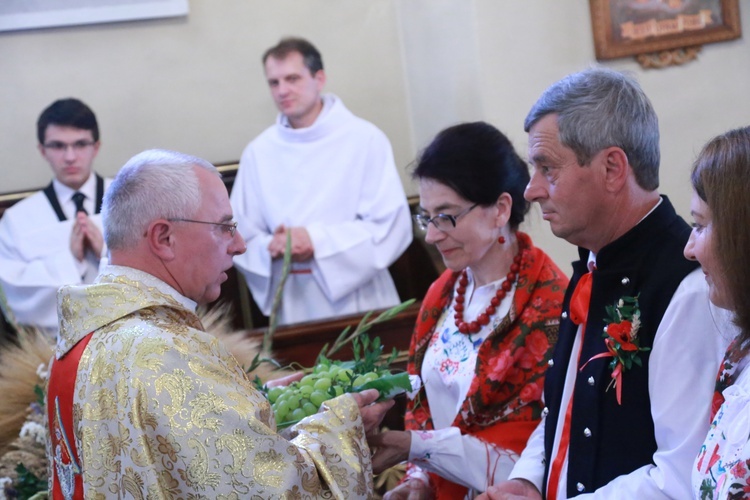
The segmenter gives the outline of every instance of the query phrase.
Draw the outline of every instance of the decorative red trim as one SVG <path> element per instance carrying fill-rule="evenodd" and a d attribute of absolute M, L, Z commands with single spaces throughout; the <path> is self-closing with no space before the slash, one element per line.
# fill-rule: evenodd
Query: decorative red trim
<path fill-rule="evenodd" d="M 82 465 L 77 449 L 74 430 L 73 405 L 76 381 L 80 359 L 92 336 L 93 331 L 79 341 L 72 349 L 61 358 L 53 361 L 51 369 L 47 395 L 47 403 L 48 423 L 51 441 L 51 470 L 53 475 L 52 498 L 56 500 L 83 499 Z M 60 478 L 61 473 L 71 477 Z"/>

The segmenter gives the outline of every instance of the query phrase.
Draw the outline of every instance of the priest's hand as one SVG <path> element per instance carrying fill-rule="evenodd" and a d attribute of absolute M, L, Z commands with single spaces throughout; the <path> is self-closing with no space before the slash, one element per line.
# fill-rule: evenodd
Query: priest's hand
<path fill-rule="evenodd" d="M 408 431 L 388 431 L 370 436 L 368 440 L 371 449 L 375 451 L 372 457 L 373 471 L 376 475 L 395 465 L 408 459 L 411 443 L 412 434 Z"/>
<path fill-rule="evenodd" d="M 529 481 L 522 479 L 511 479 L 489 487 L 487 491 L 475 499 L 478 500 L 541 500 L 542 497 L 538 489 Z"/>
<path fill-rule="evenodd" d="M 272 259 L 282 258 L 284 256 L 286 245 L 286 236 L 287 230 L 283 224 L 277 227 L 274 231 L 271 242 L 269 243 L 268 248 L 269 253 Z"/>
<path fill-rule="evenodd" d="M 304 227 L 293 227 L 288 229 L 282 224 L 275 229 L 271 241 L 268 246 L 269 253 L 272 259 L 282 258 L 286 250 L 286 245 L 287 231 L 291 236 L 291 257 L 294 262 L 303 262 L 311 259 L 314 254 L 314 248 L 308 232 Z"/>
<path fill-rule="evenodd" d="M 417 479 L 408 479 L 393 489 L 385 493 L 383 500 L 430 500 L 434 498 L 434 495 L 429 486 L 422 481 Z"/>
<path fill-rule="evenodd" d="M 378 432 L 381 423 L 386 413 L 394 404 L 394 400 L 389 400 L 377 403 L 375 402 L 379 396 L 379 392 L 375 389 L 368 389 L 358 393 L 351 393 L 359 407 L 366 435 L 368 437 Z"/>
<path fill-rule="evenodd" d="M 296 262 L 303 262 L 311 259 L 314 254 L 314 248 L 308 232 L 305 227 L 294 227 L 290 229 L 291 235 L 291 240 L 292 260 Z"/>

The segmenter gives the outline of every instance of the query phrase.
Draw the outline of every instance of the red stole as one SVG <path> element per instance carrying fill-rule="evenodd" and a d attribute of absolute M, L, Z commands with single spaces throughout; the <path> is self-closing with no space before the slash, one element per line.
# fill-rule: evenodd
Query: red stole
<path fill-rule="evenodd" d="M 74 395 L 79 362 L 81 357 L 93 334 L 93 331 L 79 341 L 73 348 L 60 359 L 53 361 L 50 376 L 47 395 L 47 402 L 48 424 L 51 442 L 51 471 L 53 476 L 52 489 L 52 499 L 83 499 L 83 487 L 81 463 L 75 441 L 73 410 Z"/>

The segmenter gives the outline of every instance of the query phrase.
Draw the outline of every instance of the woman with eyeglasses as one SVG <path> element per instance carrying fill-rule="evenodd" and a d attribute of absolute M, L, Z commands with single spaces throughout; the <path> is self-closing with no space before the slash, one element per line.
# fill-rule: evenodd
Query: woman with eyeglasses
<path fill-rule="evenodd" d="M 388 431 L 373 438 L 375 472 L 407 459 L 409 463 L 405 479 L 386 498 L 470 498 L 491 484 L 505 479 L 543 413 L 542 393 L 544 373 L 556 338 L 563 296 L 568 280 L 564 273 L 518 229 L 529 207 L 522 195 L 530 177 L 526 163 L 516 154 L 510 141 L 498 130 L 484 121 L 453 126 L 440 132 L 419 158 L 413 175 L 419 183 L 421 213 L 414 218 L 426 233 L 425 240 L 438 248 L 447 269 L 430 288 L 424 300 L 410 345 L 408 371 L 422 377 L 423 389 L 406 404 L 405 431 Z"/>
<path fill-rule="evenodd" d="M 750 493 L 750 369 L 746 368 L 750 359 L 750 263 L 748 256 L 750 244 L 750 126 L 730 131 L 711 140 L 703 149 L 693 167 L 691 178 L 694 191 L 690 208 L 694 220 L 693 229 L 684 251 L 686 258 L 699 261 L 709 287 L 709 299 L 715 306 L 730 311 L 739 333 L 729 346 L 719 373 L 712 409 L 712 420 L 707 437 L 695 461 L 692 473 L 693 492 L 694 498 L 713 499 L 747 498 Z"/>

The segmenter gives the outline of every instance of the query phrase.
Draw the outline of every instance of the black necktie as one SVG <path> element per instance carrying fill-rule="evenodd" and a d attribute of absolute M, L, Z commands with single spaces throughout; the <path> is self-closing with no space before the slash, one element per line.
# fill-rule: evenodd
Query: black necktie
<path fill-rule="evenodd" d="M 72 197 L 72 199 L 75 204 L 76 209 L 76 213 L 81 212 L 88 215 L 88 213 L 84 207 L 83 203 L 86 197 L 83 193 L 79 192 L 75 192 Z"/>

